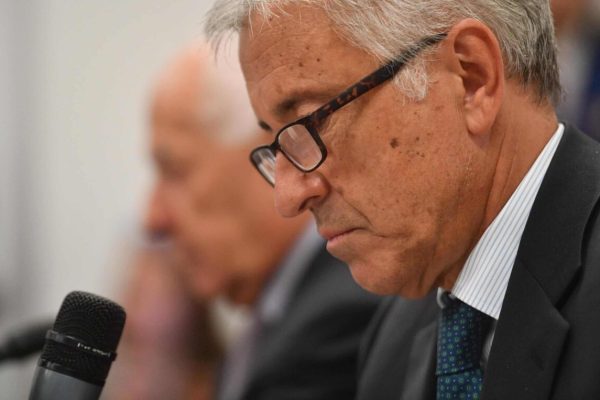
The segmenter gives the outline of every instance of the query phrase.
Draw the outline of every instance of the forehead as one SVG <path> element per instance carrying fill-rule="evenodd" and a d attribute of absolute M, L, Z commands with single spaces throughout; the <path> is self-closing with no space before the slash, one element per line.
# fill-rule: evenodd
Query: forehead
<path fill-rule="evenodd" d="M 189 85 L 183 84 L 166 88 L 158 92 L 153 103 L 151 123 L 152 137 L 152 144 L 155 150 L 163 149 L 162 151 L 175 157 L 179 156 L 184 157 L 205 152 L 207 148 L 211 147 L 214 140 L 212 133 L 219 130 L 219 121 L 203 111 L 211 105 L 211 95 L 206 95 L 207 91 L 196 85 L 195 80 L 191 80 Z"/>
<path fill-rule="evenodd" d="M 322 10 L 311 7 L 290 6 L 280 11 L 274 11 L 273 15 L 265 17 L 256 13 L 252 13 L 248 24 L 242 29 L 240 37 L 240 56 L 243 66 L 261 64 L 268 69 L 278 66 L 280 59 L 301 59 L 307 55 L 306 53 L 324 48 L 328 39 L 331 28 L 330 21 Z"/>
<path fill-rule="evenodd" d="M 330 20 L 323 10 L 306 6 L 289 6 L 268 18 L 253 14 L 248 25 L 242 30 L 240 38 L 240 60 L 253 106 L 259 117 L 266 115 L 274 117 L 284 112 L 277 107 L 285 104 L 289 110 L 305 101 L 313 100 L 317 103 L 330 97 L 364 75 L 377 65 L 377 61 L 372 56 L 342 40 L 334 29 Z"/>
<path fill-rule="evenodd" d="M 222 152 L 215 139 L 211 137 L 210 131 L 218 128 L 212 124 L 204 121 L 197 116 L 194 108 L 189 108 L 184 105 L 180 108 L 175 104 L 171 104 L 161 113 L 155 113 L 152 122 L 150 142 L 151 149 L 154 160 L 161 166 L 176 165 L 190 167 L 202 164 L 214 157 L 220 157 Z"/>

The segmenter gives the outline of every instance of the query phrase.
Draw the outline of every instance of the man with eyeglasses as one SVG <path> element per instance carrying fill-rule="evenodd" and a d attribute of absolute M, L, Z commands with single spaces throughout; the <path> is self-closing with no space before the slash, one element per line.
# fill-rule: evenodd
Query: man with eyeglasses
<path fill-rule="evenodd" d="M 357 283 L 376 293 L 400 295 L 383 306 L 363 343 L 359 399 L 493 399 L 597 398 L 600 394 L 600 347 L 596 345 L 600 334 L 600 227 L 598 216 L 600 189 L 600 146 L 567 123 L 559 123 L 553 110 L 560 93 L 552 20 L 548 0 L 329 0 L 263 1 L 218 0 L 210 13 L 205 30 L 217 42 L 231 29 L 241 34 L 240 59 L 251 101 L 261 127 L 275 136 L 272 144 L 256 148 L 250 157 L 255 167 L 274 188 L 276 208 L 287 217 L 311 211 L 330 252 L 347 263 Z"/>

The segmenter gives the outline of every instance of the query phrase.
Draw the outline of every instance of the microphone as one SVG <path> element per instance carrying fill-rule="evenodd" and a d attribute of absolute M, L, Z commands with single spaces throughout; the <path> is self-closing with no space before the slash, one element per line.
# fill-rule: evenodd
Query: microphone
<path fill-rule="evenodd" d="M 0 362 L 16 360 L 26 357 L 41 351 L 44 345 L 46 332 L 52 328 L 52 321 L 39 321 L 28 326 L 12 332 L 4 338 L 0 344 Z"/>
<path fill-rule="evenodd" d="M 126 318 L 125 312 L 121 306 L 107 299 L 89 293 L 76 291 L 70 293 L 65 297 L 52 328 L 46 335 L 46 341 L 35 374 L 29 400 L 98 400 L 112 363 L 116 357 L 115 351 L 119 342 Z"/>

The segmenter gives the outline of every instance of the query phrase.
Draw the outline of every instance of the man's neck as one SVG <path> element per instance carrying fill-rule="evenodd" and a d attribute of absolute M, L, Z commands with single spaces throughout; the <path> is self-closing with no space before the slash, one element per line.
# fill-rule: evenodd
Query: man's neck
<path fill-rule="evenodd" d="M 542 151 L 549 140 L 558 128 L 558 121 L 551 105 L 539 105 L 520 93 L 515 95 L 513 90 L 513 96 L 508 96 L 500 113 L 493 135 L 497 135 L 498 145 L 498 152 L 495 171 L 480 233 L 480 236 L 499 213 Z"/>

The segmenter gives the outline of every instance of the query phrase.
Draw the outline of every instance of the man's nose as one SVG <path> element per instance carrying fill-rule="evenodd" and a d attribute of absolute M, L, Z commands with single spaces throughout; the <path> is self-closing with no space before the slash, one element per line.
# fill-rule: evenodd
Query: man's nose
<path fill-rule="evenodd" d="M 171 230 L 171 219 L 161 191 L 159 187 L 155 187 L 151 193 L 144 220 L 144 227 L 147 234 L 151 237 L 157 239 L 163 238 L 169 235 Z"/>
<path fill-rule="evenodd" d="M 306 210 L 317 205 L 325 198 L 328 192 L 328 184 L 322 174 L 316 171 L 309 173 L 305 173 L 299 170 L 279 152 L 276 157 L 275 170 L 275 206 L 280 215 L 287 217 L 293 217 L 300 214 Z"/>

